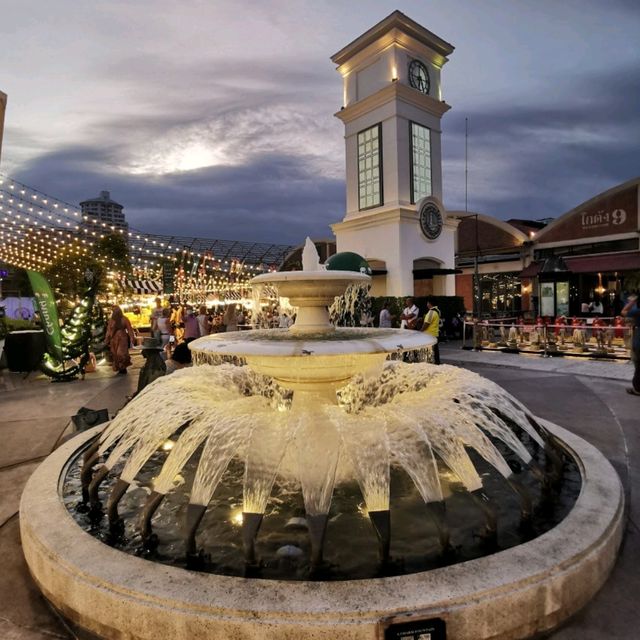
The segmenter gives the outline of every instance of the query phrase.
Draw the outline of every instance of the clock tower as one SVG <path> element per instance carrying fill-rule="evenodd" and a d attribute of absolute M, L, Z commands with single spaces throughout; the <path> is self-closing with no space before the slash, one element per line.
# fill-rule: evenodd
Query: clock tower
<path fill-rule="evenodd" d="M 342 222 L 331 225 L 336 236 L 338 251 L 354 251 L 368 259 L 374 270 L 373 295 L 403 296 L 414 295 L 454 295 L 455 283 L 453 274 L 457 220 L 448 216 L 442 204 L 441 117 L 451 108 L 442 100 L 441 71 L 453 50 L 452 46 L 400 12 L 396 11 L 331 57 L 343 79 L 343 106 L 335 115 L 345 124 L 347 212 Z"/>

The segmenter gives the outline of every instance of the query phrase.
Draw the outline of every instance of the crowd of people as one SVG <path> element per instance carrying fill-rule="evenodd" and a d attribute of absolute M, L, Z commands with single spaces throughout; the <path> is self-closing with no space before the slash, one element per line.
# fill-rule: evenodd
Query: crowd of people
<path fill-rule="evenodd" d="M 160 298 L 156 298 L 155 307 L 151 314 L 151 329 L 152 335 L 161 341 L 164 347 L 170 343 L 178 343 L 182 341 L 188 341 L 214 333 L 225 331 L 236 331 L 249 322 L 242 307 L 230 303 L 222 310 L 208 309 L 204 304 L 195 309 L 192 305 L 174 304 L 170 306 L 165 306 Z"/>
<path fill-rule="evenodd" d="M 165 375 L 191 364 L 191 353 L 188 347 L 189 342 L 203 336 L 224 331 L 237 331 L 244 327 L 251 327 L 251 317 L 239 305 L 229 304 L 222 310 L 207 309 L 203 304 L 197 310 L 191 305 L 165 305 L 159 297 L 151 314 L 151 338 L 143 340 L 142 351 L 147 360 L 145 376 Z M 640 312 L 637 295 L 629 297 L 620 314 L 610 323 L 601 317 L 602 310 L 595 304 L 588 310 L 593 317 L 588 328 L 603 342 L 618 336 L 628 322 L 635 328 L 630 346 L 635 373 L 629 393 L 640 396 Z M 113 370 L 119 375 L 126 374 L 131 361 L 129 349 L 136 344 L 136 333 L 119 306 L 114 306 L 107 328 L 106 343 L 110 352 Z M 432 296 L 427 298 L 427 311 L 423 316 L 412 297 L 405 299 L 405 307 L 397 320 L 400 328 L 418 330 L 428 333 L 437 340 L 433 348 L 434 363 L 440 363 L 438 342 L 445 326 L 445 321 Z M 587 328 L 579 318 L 568 319 L 563 315 L 551 321 L 538 317 L 536 324 L 553 328 L 555 337 L 563 338 L 570 326 L 572 330 L 583 330 Z M 262 313 L 261 326 L 276 328 L 288 328 L 294 321 L 295 317 L 275 308 Z M 390 328 L 394 326 L 396 319 L 385 302 L 379 314 L 379 327 Z M 458 314 L 450 320 L 450 329 L 455 337 L 456 331 L 462 329 L 463 319 Z"/>
<path fill-rule="evenodd" d="M 159 358 L 165 363 L 166 373 L 170 373 L 177 369 L 190 364 L 190 353 L 187 345 L 193 340 L 213 333 L 236 331 L 253 326 L 251 314 L 240 305 L 228 304 L 222 308 L 207 308 L 204 304 L 196 308 L 188 304 L 165 304 L 161 298 L 157 298 L 150 316 L 150 338 L 142 338 L 141 350 L 145 357 L 154 361 L 154 367 L 160 370 L 157 360 L 151 352 L 156 351 Z M 120 307 L 115 305 L 107 325 L 106 342 L 110 355 L 113 370 L 119 375 L 124 375 L 131 364 L 129 349 L 138 345 L 138 333 Z M 274 328 L 289 328 L 296 317 L 285 312 L 274 308 L 263 312 L 261 320 L 263 326 Z"/>

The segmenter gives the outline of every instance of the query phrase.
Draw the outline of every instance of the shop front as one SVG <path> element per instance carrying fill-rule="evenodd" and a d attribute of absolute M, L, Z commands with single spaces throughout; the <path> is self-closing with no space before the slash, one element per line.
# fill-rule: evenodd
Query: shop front
<path fill-rule="evenodd" d="M 597 315 L 612 318 L 619 315 L 627 294 L 640 286 L 640 259 L 638 201 L 638 187 L 640 180 L 636 179 L 605 192 L 558 218 L 539 231 L 531 241 L 532 262 L 519 274 L 522 281 L 533 281 L 532 312 L 543 317 L 576 316 L 590 316 Z"/>

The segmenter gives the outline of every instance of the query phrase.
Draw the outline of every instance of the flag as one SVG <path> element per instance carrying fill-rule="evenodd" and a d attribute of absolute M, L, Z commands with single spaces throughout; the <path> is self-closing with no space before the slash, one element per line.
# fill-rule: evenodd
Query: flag
<path fill-rule="evenodd" d="M 63 360 L 62 339 L 55 300 L 48 281 L 38 272 L 26 270 L 33 290 L 41 321 L 44 330 L 49 354 L 61 362 Z"/>

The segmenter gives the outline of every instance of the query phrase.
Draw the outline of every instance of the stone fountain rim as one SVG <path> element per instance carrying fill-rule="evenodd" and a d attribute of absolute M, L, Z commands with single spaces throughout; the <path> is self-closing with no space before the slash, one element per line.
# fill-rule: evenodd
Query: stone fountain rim
<path fill-rule="evenodd" d="M 250 280 L 250 284 L 254 284 L 292 282 L 335 281 L 340 282 L 349 281 L 361 284 L 371 282 L 372 278 L 367 274 L 361 272 L 341 270 L 331 270 L 319 269 L 317 270 L 311 270 L 279 271 L 266 273 L 256 276 Z"/>
<path fill-rule="evenodd" d="M 28 481 L 20 504 L 20 524 L 24 553 L 33 576 L 48 599 L 74 621 L 98 634 L 126 627 L 133 638 L 154 638 L 160 630 L 184 631 L 184 625 L 223 637 L 278 638 L 331 638 L 340 629 L 344 638 L 370 638 L 383 620 L 419 612 L 428 617 L 441 616 L 457 638 L 516 638 L 556 626 L 586 603 L 602 585 L 614 563 L 622 534 L 624 500 L 621 482 L 608 461 L 595 447 L 559 426 L 540 419 L 541 423 L 562 440 L 563 447 L 576 459 L 584 481 L 574 508 L 557 526 L 530 542 L 481 558 L 426 572 L 383 578 L 329 582 L 293 582 L 258 580 L 198 573 L 146 561 L 108 547 L 80 529 L 64 506 L 59 493 L 60 477 L 70 458 L 102 429 L 103 425 L 74 437 L 45 460 Z M 497 633 L 495 625 L 528 630 L 525 634 Z M 491 634 L 481 635 L 478 624 L 492 620 Z M 519 599 L 516 610 L 505 611 L 515 593 Z"/>
<path fill-rule="evenodd" d="M 402 329 L 340 327 L 339 331 L 351 335 L 345 335 L 344 339 L 336 340 L 327 340 L 320 330 L 317 334 L 290 334 L 292 339 L 279 341 L 269 340 L 267 336 L 275 333 L 284 334 L 289 329 L 257 329 L 250 332 L 225 332 L 201 337 L 191 342 L 188 347 L 194 352 L 207 353 L 242 357 L 247 356 L 299 357 L 318 356 L 356 356 L 360 354 L 384 354 L 421 349 L 431 346 L 437 342 L 436 338 L 424 332 Z M 247 340 L 247 333 L 258 337 L 265 336 L 264 340 Z"/>

